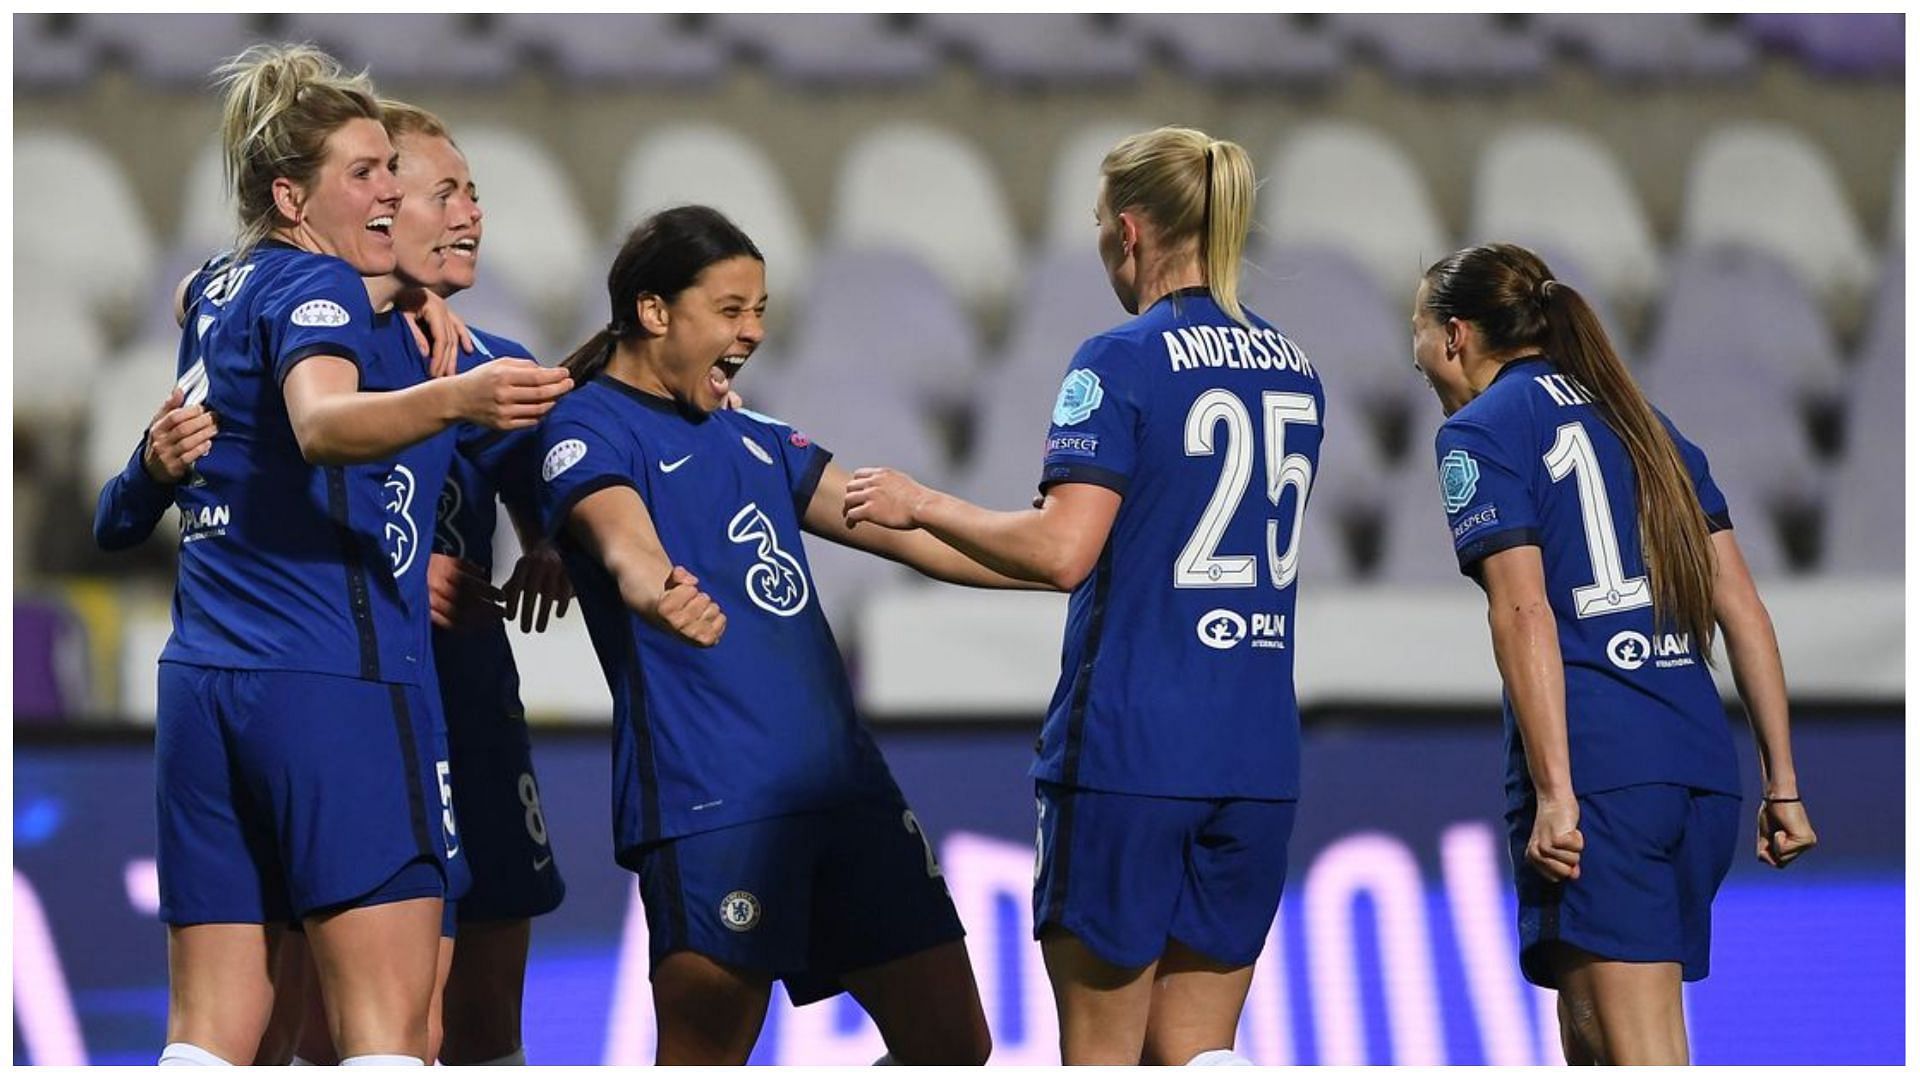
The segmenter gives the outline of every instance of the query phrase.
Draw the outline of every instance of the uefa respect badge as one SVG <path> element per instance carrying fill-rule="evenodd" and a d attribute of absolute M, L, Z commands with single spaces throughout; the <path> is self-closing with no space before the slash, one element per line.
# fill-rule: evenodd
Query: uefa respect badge
<path fill-rule="evenodd" d="M 1063 382 L 1051 416 L 1055 426 L 1072 426 L 1083 422 L 1097 410 L 1103 401 L 1104 394 L 1098 374 L 1088 369 L 1081 368 L 1070 371 Z"/>
<path fill-rule="evenodd" d="M 1479 477 L 1479 471 L 1476 461 L 1463 449 L 1455 449 L 1448 452 L 1441 460 L 1439 473 L 1444 507 L 1448 514 L 1452 514 L 1467 506 L 1473 497 Z"/>

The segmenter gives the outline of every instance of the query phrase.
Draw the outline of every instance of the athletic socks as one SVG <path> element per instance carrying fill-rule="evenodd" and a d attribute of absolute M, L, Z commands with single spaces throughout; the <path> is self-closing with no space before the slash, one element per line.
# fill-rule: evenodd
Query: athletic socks
<path fill-rule="evenodd" d="M 231 1066 L 233 1064 L 195 1045 L 187 1043 L 171 1043 L 165 1047 L 158 1061 L 159 1067 L 181 1067 L 198 1068 Z"/>
<path fill-rule="evenodd" d="M 1203 1052 L 1193 1057 L 1186 1065 L 1194 1067 L 1217 1066 L 1252 1066 L 1251 1061 L 1229 1049 L 1217 1049 Z"/>

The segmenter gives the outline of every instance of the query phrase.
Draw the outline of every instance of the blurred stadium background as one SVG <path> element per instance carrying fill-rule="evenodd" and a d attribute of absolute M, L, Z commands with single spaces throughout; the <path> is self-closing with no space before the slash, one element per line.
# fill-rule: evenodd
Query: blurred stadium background
<path fill-rule="evenodd" d="M 1161 123 L 1188 123 L 1247 146 L 1263 179 L 1247 297 L 1312 355 L 1330 390 L 1328 434 L 1311 504 L 1298 626 L 1308 777 L 1287 900 L 1248 1010 L 1242 1045 L 1262 1062 L 1553 1062 L 1552 1011 L 1517 979 L 1500 823 L 1498 691 L 1478 593 L 1452 569 L 1427 446 L 1439 412 L 1410 363 L 1406 318 L 1418 272 L 1455 246 L 1499 238 L 1528 243 L 1599 305 L 1651 395 L 1709 454 L 1782 635 L 1808 798 L 1824 845 L 1790 875 L 1772 879 L 1743 857 L 1722 896 L 1714 978 L 1688 992 L 1699 1062 L 1897 1062 L 1903 1057 L 1904 21 L 1901 15 L 1185 15 L 265 16 L 14 15 L 15 1062 L 151 1061 L 163 1038 L 164 940 L 151 918 L 153 661 L 166 636 L 175 536 L 110 558 L 88 536 L 94 493 L 121 466 L 174 375 L 169 287 L 226 241 L 209 69 L 254 40 L 313 40 L 371 71 L 383 92 L 439 111 L 469 155 L 488 215 L 481 286 L 455 303 L 467 318 L 556 360 L 605 320 L 604 270 L 627 227 L 653 207 L 699 199 L 733 213 L 769 255 L 772 335 L 740 381 L 751 405 L 799 423 L 848 465 L 889 464 L 992 505 L 1026 500 L 1058 377 L 1079 340 L 1122 319 L 1092 251 L 1097 160 L 1120 134 Z M 1054 1057 L 1051 1000 L 1026 936 L 1032 817 L 1023 769 L 1057 667 L 1061 600 L 964 594 L 851 553 L 808 546 L 821 594 L 901 783 L 940 842 L 1004 1063 Z M 644 934 L 630 879 L 612 868 L 606 831 L 605 690 L 577 615 L 542 637 L 514 636 L 570 901 L 537 930 L 526 1032 L 534 1062 L 629 1062 L 650 1058 Z M 879 1053 L 871 1027 L 846 1004 L 773 1014 L 757 1061 L 865 1062 Z M 1784 1006 L 1796 1023 L 1755 1025 Z"/>

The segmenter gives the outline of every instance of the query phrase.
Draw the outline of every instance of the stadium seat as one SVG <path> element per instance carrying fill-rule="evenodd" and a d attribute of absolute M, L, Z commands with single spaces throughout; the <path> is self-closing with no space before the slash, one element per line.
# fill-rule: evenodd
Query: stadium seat
<path fill-rule="evenodd" d="M 1406 460 L 1385 482 L 1385 512 L 1381 530 L 1379 559 L 1373 578 L 1383 584 L 1404 587 L 1443 587 L 1451 585 L 1472 589 L 1462 577 L 1454 554 L 1442 500 L 1431 437 L 1434 426 L 1423 426 L 1413 439 Z"/>
<path fill-rule="evenodd" d="M 982 76 L 994 82 L 1016 85 L 1110 84 L 1137 81 L 1145 65 L 1145 49 L 1140 42 L 1115 30 L 1110 21 L 1086 14 L 946 14 L 923 15 L 931 34 L 972 59 Z"/>
<path fill-rule="evenodd" d="M 1094 209 L 1101 180 L 1100 166 L 1106 155 L 1122 138 L 1158 126 L 1140 119 L 1109 119 L 1075 126 L 1054 154 L 1043 245 L 1052 250 L 1077 246 L 1094 251 L 1097 233 Z"/>
<path fill-rule="evenodd" d="M 223 151 L 219 138 L 207 140 L 194 155 L 181 190 L 181 200 L 172 242 L 174 262 L 186 261 L 196 265 L 232 244 L 238 228 L 237 216 L 223 173 Z"/>
<path fill-rule="evenodd" d="M 1565 125 L 1528 123 L 1503 129 L 1488 142 L 1478 161 L 1473 187 L 1470 235 L 1475 242 L 1510 241 L 1533 247 L 1548 246 L 1573 255 L 1598 285 L 1604 296 L 1637 308 L 1658 286 L 1661 261 L 1644 208 L 1622 166 L 1598 139 Z"/>
<path fill-rule="evenodd" d="M 558 364 L 577 342 L 557 340 L 553 328 L 546 326 L 514 291 L 504 284 L 503 278 L 488 252 L 487 242 L 483 235 L 479 272 L 474 287 L 459 294 L 450 302 L 457 313 L 475 327 L 519 343 L 535 353 L 533 358 L 547 365 Z"/>
<path fill-rule="evenodd" d="M 958 405 L 973 386 L 979 348 L 974 325 L 937 277 L 909 253 L 886 249 L 840 249 L 823 254 L 815 265 L 786 353 L 786 372 L 803 381 L 899 389 L 920 408 L 938 410 Z"/>
<path fill-rule="evenodd" d="M 1749 75 L 1756 69 L 1758 57 L 1753 42 L 1732 25 L 1716 26 L 1697 14 L 1637 13 L 1555 13 L 1535 14 L 1534 23 L 1545 35 L 1583 55 L 1605 76 L 1623 82 L 1696 79 L 1725 79 Z"/>
<path fill-rule="evenodd" d="M 1424 179 L 1408 152 L 1371 127 L 1340 121 L 1308 123 L 1285 137 L 1266 174 L 1267 182 L 1256 212 L 1269 238 L 1281 244 L 1330 246 L 1344 250 L 1367 268 L 1386 295 L 1408 295 L 1426 267 L 1451 250 Z"/>
<path fill-rule="evenodd" d="M 1011 213 L 993 170 L 975 147 L 943 129 L 901 121 L 868 130 L 845 155 L 837 178 L 830 236 L 840 245 L 879 248 L 891 247 L 911 253 L 933 269 L 976 312 L 997 312 L 1018 269 L 1019 249 Z"/>
<path fill-rule="evenodd" d="M 1871 76 L 1897 74 L 1904 69 L 1904 15 L 1895 13 L 1826 14 L 1752 13 L 1745 16 L 1746 30 L 1758 40 L 1796 55 L 1812 70 L 1831 76 Z"/>
<path fill-rule="evenodd" d="M 75 15 L 32 13 L 13 15 L 13 70 L 16 89 L 28 93 L 47 93 L 71 91 L 85 84 L 98 69 L 98 42 L 75 26 Z"/>
<path fill-rule="evenodd" d="M 451 13 L 417 14 L 299 13 L 286 15 L 282 36 L 292 40 L 311 40 L 324 46 L 349 67 L 366 67 L 381 81 L 405 85 L 424 83 L 490 84 L 501 82 L 515 74 L 519 59 L 510 39 L 487 32 L 483 22 L 477 16 Z"/>
<path fill-rule="evenodd" d="M 1896 247 L 1883 259 L 1880 280 L 1865 332 L 1855 354 L 1852 369 L 1857 380 L 1860 373 L 1882 366 L 1897 368 L 1905 365 L 1905 289 L 1904 252 Z"/>
<path fill-rule="evenodd" d="M 785 179 L 770 157 L 750 140 L 725 126 L 687 123 L 652 132 L 634 145 L 621 172 L 617 222 L 622 233 L 650 213 L 675 204 L 697 202 L 716 207 L 742 227 L 766 256 L 768 287 L 774 308 L 796 309 L 808 271 L 812 246 Z"/>
<path fill-rule="evenodd" d="M 1670 304 L 1654 334 L 1642 383 L 1652 401 L 1707 455 L 1717 481 L 1728 496 L 1743 543 L 1755 546 L 1756 573 L 1784 570 L 1785 561 L 1758 547 L 1779 537 L 1747 540 L 1756 526 L 1786 523 L 1815 514 L 1821 503 L 1820 475 L 1805 419 L 1808 401 L 1825 401 L 1832 392 L 1838 368 L 1830 335 L 1809 300 L 1799 295 L 1791 273 L 1760 254 L 1733 250 L 1684 255 L 1673 267 Z"/>
<path fill-rule="evenodd" d="M 1376 57 L 1397 80 L 1414 83 L 1496 86 L 1537 79 L 1545 72 L 1546 50 L 1536 38 L 1490 14 L 1358 14 L 1348 13 L 1326 16 L 1335 34 Z"/>
<path fill-rule="evenodd" d="M 238 13 L 162 14 L 136 13 L 89 15 L 90 31 L 145 80 L 183 87 L 212 87 L 214 70 L 255 42 L 272 39 L 261 32 L 257 17 Z"/>
<path fill-rule="evenodd" d="M 1726 124 L 1710 133 L 1690 164 L 1681 223 L 1681 243 L 1687 248 L 1718 244 L 1744 244 L 1767 250 L 1796 269 L 1809 286 L 1819 291 L 1829 312 L 1841 317 L 1852 314 L 1873 276 L 1873 264 L 1858 220 L 1849 204 L 1830 160 L 1810 139 L 1791 128 L 1772 122 Z"/>
<path fill-rule="evenodd" d="M 1900 261 L 1890 259 L 1870 333 L 1847 383 L 1846 442 L 1843 458 L 1826 480 L 1830 495 L 1820 569 L 1829 574 L 1900 574 L 1904 567 L 1906 364 L 1902 342 L 1904 318 L 1904 274 Z"/>
<path fill-rule="evenodd" d="M 1165 49 L 1178 69 L 1199 82 L 1223 85 L 1265 84 L 1310 87 L 1331 83 L 1343 73 L 1345 57 L 1342 45 L 1330 34 L 1302 28 L 1292 17 L 1267 13 L 1211 13 L 1207 15 L 1138 13 L 1126 16 L 1131 29 Z"/>
<path fill-rule="evenodd" d="M 707 85 L 725 74 L 730 60 L 731 46 L 715 37 L 688 30 L 684 17 L 665 13 L 573 14 L 558 18 L 546 13 L 504 13 L 496 16 L 499 34 L 535 49 L 563 79 L 577 83 L 650 83 L 679 88 Z"/>
<path fill-rule="evenodd" d="M 1325 383 L 1336 422 L 1372 431 L 1404 422 L 1428 393 L 1412 361 L 1410 318 L 1417 272 L 1407 274 L 1394 293 L 1386 296 L 1360 264 L 1341 251 L 1324 246 L 1299 245 L 1267 248 L 1252 254 L 1243 293 L 1248 304 L 1304 349 Z"/>
<path fill-rule="evenodd" d="M 716 14 L 718 31 L 762 60 L 775 77 L 791 83 L 813 85 L 895 86 L 923 81 L 937 72 L 940 61 L 930 41 L 895 28 L 889 15 L 869 13 L 760 14 Z"/>
<path fill-rule="evenodd" d="M 1306 549 L 1306 572 L 1313 580 L 1354 581 L 1361 577 L 1361 564 L 1351 538 L 1366 528 L 1377 528 L 1384 513 L 1392 475 L 1365 416 L 1351 409 L 1342 410 L 1342 404 L 1330 393 L 1326 416 L 1322 417 L 1323 440 L 1311 486 L 1305 530 L 1312 549 Z"/>
<path fill-rule="evenodd" d="M 13 326 L 13 362 L 14 418 L 16 426 L 50 434 L 63 431 L 79 420 L 95 388 L 93 384 L 110 347 L 98 322 L 71 284 L 49 277 L 20 273 L 14 278 L 14 311 L 22 313 Z"/>
<path fill-rule="evenodd" d="M 582 210 L 563 171 L 543 146 L 515 130 L 477 123 L 461 126 L 458 135 L 488 214 L 485 226 L 486 273 L 503 279 L 533 310 L 573 312 L 591 283 L 603 280 L 605 264 L 589 265 L 592 249 Z"/>
<path fill-rule="evenodd" d="M 63 131 L 31 130 L 16 133 L 14 141 L 15 206 L 26 211 L 15 215 L 14 254 L 16 268 L 75 296 L 90 315 L 119 330 L 130 332 L 141 314 L 156 254 L 151 229 L 130 185 L 116 162 L 90 139 Z"/>
<path fill-rule="evenodd" d="M 1029 372 L 1056 387 L 1076 351 L 1085 340 L 1132 318 L 1119 304 L 1090 238 L 1055 248 L 1033 260 L 1020 289 L 1001 362 L 992 369 L 994 379 Z"/>

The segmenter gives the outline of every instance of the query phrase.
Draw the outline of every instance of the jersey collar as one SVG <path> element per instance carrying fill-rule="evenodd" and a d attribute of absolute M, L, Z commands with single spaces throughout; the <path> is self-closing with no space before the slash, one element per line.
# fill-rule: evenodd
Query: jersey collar
<path fill-rule="evenodd" d="M 1545 364 L 1552 366 L 1549 358 L 1543 354 L 1533 354 L 1514 359 L 1504 364 L 1499 368 L 1490 384 L 1495 383 L 1524 366 L 1536 364 Z"/>
<path fill-rule="evenodd" d="M 595 377 L 594 382 L 604 384 L 610 389 L 627 397 L 641 405 L 657 412 L 680 416 L 690 421 L 697 422 L 706 419 L 706 415 L 693 410 L 684 409 L 675 400 L 638 389 L 620 380 L 608 373 L 603 372 Z"/>

